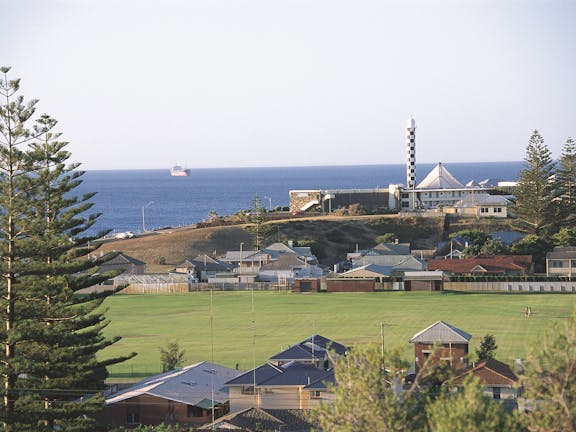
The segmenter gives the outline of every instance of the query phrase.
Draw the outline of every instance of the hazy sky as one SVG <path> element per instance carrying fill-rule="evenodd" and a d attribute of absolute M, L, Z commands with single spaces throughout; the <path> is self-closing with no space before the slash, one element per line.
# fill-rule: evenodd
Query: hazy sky
<path fill-rule="evenodd" d="M 12 77 L 21 77 L 24 96 L 40 99 L 39 112 L 55 116 L 73 154 L 85 169 L 167 168 L 177 162 L 192 167 L 214 167 L 383 164 L 405 162 L 405 122 L 411 113 L 417 121 L 417 162 L 511 161 L 524 159 L 526 145 L 533 129 L 539 129 L 556 157 L 569 135 L 576 138 L 576 1 L 349 0 L 0 0 L 0 65 L 12 65 Z"/>

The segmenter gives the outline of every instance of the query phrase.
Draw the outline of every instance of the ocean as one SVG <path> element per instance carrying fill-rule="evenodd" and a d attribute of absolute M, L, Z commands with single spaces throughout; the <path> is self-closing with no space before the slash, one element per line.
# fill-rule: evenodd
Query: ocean
<path fill-rule="evenodd" d="M 185 226 L 204 220 L 212 210 L 221 215 L 229 215 L 251 207 L 255 196 L 259 196 L 264 207 L 289 206 L 289 190 L 308 189 L 356 189 L 386 187 L 390 184 L 406 183 L 405 164 L 389 165 L 250 168 L 191 169 L 189 177 L 170 177 L 169 169 L 155 170 L 101 170 L 87 171 L 83 177 L 83 183 L 76 190 L 78 195 L 87 192 L 98 192 L 92 199 L 94 206 L 91 211 L 103 213 L 90 232 L 111 229 L 113 233 L 129 231 L 138 232 L 160 228 Z M 522 168 L 522 162 L 492 162 L 488 163 L 449 163 L 443 164 L 459 181 L 465 184 L 471 180 L 480 181 L 488 178 L 514 182 Z M 418 164 L 416 169 L 418 183 L 422 180 L 436 164 Z"/>

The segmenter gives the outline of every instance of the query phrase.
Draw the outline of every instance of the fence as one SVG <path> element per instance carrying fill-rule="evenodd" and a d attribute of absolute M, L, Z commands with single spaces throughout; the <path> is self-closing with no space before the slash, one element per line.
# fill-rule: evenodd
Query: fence
<path fill-rule="evenodd" d="M 467 281 L 465 282 L 444 282 L 444 290 L 468 292 L 501 292 L 524 293 L 576 293 L 576 281 L 505 281 L 495 282 L 475 282 Z"/>

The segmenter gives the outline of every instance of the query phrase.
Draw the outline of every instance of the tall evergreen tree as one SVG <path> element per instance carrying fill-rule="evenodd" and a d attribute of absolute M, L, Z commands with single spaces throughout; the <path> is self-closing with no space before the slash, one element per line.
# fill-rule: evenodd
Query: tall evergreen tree
<path fill-rule="evenodd" d="M 539 132 L 535 130 L 532 135 L 526 150 L 526 154 L 524 162 L 524 168 L 520 173 L 515 192 L 516 204 L 514 211 L 517 218 L 516 228 L 525 232 L 540 235 L 554 225 L 557 208 L 555 197 L 554 181 L 555 165 L 550 152 Z"/>
<path fill-rule="evenodd" d="M 102 397 L 95 396 L 81 401 L 81 396 L 103 390 L 107 365 L 122 361 L 127 357 L 98 361 L 95 353 L 118 340 L 103 338 L 102 331 L 107 324 L 100 307 L 104 297 L 82 297 L 73 294 L 79 289 L 98 283 L 108 276 L 95 273 L 94 268 L 107 259 L 93 260 L 86 257 L 95 247 L 84 246 L 103 234 L 82 238 L 83 233 L 95 223 L 98 214 L 85 216 L 92 206 L 89 200 L 93 194 L 76 197 L 73 192 L 81 182 L 77 164 L 67 164 L 70 154 L 65 149 L 67 143 L 59 140 L 60 134 L 53 132 L 57 121 L 45 115 L 33 121 L 36 101 L 26 103 L 19 93 L 19 80 L 7 80 L 9 68 L 1 68 L 3 78 L 0 82 L 0 93 L 4 100 L 0 105 L 0 248 L 3 279 L 0 288 L 3 292 L 1 317 L 5 324 L 0 334 L 4 349 L 0 354 L 0 372 L 4 379 L 1 419 L 5 430 L 53 430 L 57 427 L 73 431 L 94 430 L 94 423 L 90 416 L 102 407 Z"/>
<path fill-rule="evenodd" d="M 562 154 L 558 164 L 556 175 L 556 182 L 559 198 L 560 196 L 561 216 L 563 221 L 566 226 L 573 225 L 576 217 L 576 144 L 572 138 L 568 138 L 562 150 Z"/>

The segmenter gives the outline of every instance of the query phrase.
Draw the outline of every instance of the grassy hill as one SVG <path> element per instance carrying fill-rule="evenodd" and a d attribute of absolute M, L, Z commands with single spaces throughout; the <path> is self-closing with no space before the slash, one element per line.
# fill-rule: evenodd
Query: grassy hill
<path fill-rule="evenodd" d="M 288 240 L 314 242 L 315 251 L 322 262 L 329 265 L 345 258 L 347 252 L 374 246 L 379 235 L 393 233 L 402 242 L 411 242 L 414 249 L 422 249 L 433 248 L 441 237 L 443 226 L 443 218 L 405 217 L 395 215 L 379 216 L 329 216 L 300 218 L 271 221 L 264 224 L 267 234 L 265 243 Z M 228 250 L 239 250 L 239 244 L 243 241 L 245 250 L 253 246 L 252 224 L 198 228 L 192 227 L 157 231 L 150 235 L 103 243 L 101 251 L 118 250 L 147 263 L 149 272 L 166 271 L 180 263 L 187 257 L 193 257 L 203 253 L 221 255 Z"/>

